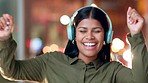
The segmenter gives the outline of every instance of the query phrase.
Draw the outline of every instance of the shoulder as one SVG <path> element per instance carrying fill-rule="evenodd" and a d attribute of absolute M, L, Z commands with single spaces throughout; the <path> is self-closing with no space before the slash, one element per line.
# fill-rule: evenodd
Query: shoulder
<path fill-rule="evenodd" d="M 50 52 L 45 54 L 46 58 L 49 59 L 64 60 L 67 60 L 69 57 L 63 53 L 62 52 L 54 51 L 55 52 Z"/>
<path fill-rule="evenodd" d="M 116 61 L 110 61 L 112 62 L 108 62 L 103 65 L 103 68 L 107 70 L 119 70 L 123 68 L 128 68 L 121 63 Z"/>
<path fill-rule="evenodd" d="M 53 57 L 63 57 L 67 56 L 63 53 L 58 51 L 53 51 L 55 52 L 50 52 L 46 53 L 46 56 Z"/>

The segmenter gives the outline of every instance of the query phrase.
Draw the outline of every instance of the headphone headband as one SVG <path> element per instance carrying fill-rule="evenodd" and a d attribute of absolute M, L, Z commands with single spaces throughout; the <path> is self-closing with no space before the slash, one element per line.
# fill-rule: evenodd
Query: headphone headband
<path fill-rule="evenodd" d="M 73 41 L 75 37 L 74 33 L 74 29 L 73 22 L 75 17 L 81 9 L 89 7 L 93 7 L 99 9 L 100 10 L 105 14 L 109 24 L 109 30 L 107 31 L 107 35 L 105 36 L 107 36 L 105 40 L 107 44 L 108 43 L 111 43 L 112 39 L 113 32 L 112 29 L 112 23 L 110 18 L 106 12 L 102 9 L 98 7 L 90 6 L 86 6 L 79 8 L 72 16 L 70 20 L 70 24 L 69 22 L 67 33 L 68 33 L 68 39 L 72 41 L 72 39 Z"/>

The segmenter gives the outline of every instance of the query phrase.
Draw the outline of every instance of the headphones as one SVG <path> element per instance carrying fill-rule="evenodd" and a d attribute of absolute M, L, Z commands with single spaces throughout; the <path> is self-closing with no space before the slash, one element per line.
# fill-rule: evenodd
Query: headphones
<path fill-rule="evenodd" d="M 78 11 L 79 11 L 84 8 L 90 7 L 94 7 L 94 6 L 86 6 L 81 8 L 80 8 L 74 13 L 70 19 L 70 21 L 67 28 L 68 39 L 72 41 L 73 40 L 75 39 L 75 35 L 74 28 L 75 28 L 73 24 L 73 21 L 75 17 L 78 13 Z M 96 8 L 100 10 L 105 14 L 109 24 L 109 29 L 106 33 L 106 37 L 105 42 L 109 44 L 110 42 L 111 44 L 113 32 L 112 29 L 112 23 L 110 18 L 105 11 L 104 11 L 100 8 L 96 7 L 94 8 Z"/>

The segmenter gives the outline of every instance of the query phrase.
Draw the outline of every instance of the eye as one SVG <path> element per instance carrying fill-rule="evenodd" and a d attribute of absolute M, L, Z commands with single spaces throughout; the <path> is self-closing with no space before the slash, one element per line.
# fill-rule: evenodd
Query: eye
<path fill-rule="evenodd" d="M 92 32 L 99 33 L 103 31 L 99 29 L 95 29 L 96 30 L 92 30 L 94 31 Z"/>
<path fill-rule="evenodd" d="M 92 31 L 92 32 L 97 33 L 103 32 L 103 28 L 101 27 L 94 27 Z"/>
<path fill-rule="evenodd" d="M 83 27 L 80 27 L 78 30 L 80 31 L 78 32 L 85 33 L 87 32 L 87 29 Z"/>
<path fill-rule="evenodd" d="M 78 30 L 82 33 L 88 32 L 87 31 L 87 30 Z"/>

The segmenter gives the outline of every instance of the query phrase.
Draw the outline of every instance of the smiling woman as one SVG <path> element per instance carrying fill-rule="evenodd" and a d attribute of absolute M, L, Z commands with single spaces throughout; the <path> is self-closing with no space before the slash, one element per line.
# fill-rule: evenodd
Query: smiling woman
<path fill-rule="evenodd" d="M 13 21 L 14 21 L 12 16 L 8 14 L 3 15 L 0 20 L 0 62 L 1 74 L 10 79 L 16 81 L 20 80 L 27 81 L 33 81 L 42 82 L 46 80 L 49 83 L 148 83 L 147 76 L 147 67 L 148 63 L 147 60 L 148 56 L 147 55 L 147 51 L 145 47 L 144 40 L 141 33 L 140 33 L 144 23 L 143 17 L 133 8 L 129 7 L 127 13 L 127 24 L 131 34 L 128 35 L 128 38 L 131 45 L 132 51 L 136 56 L 133 60 L 133 68 L 131 69 L 126 67 L 120 63 L 114 61 L 110 61 L 110 46 L 112 35 L 112 28 L 107 14 L 100 9 L 96 7 L 90 6 L 86 6 L 88 7 L 83 7 L 78 10 L 74 15 L 68 28 L 70 30 L 70 34 L 68 30 L 68 43 L 65 50 L 65 53 L 55 51 L 46 53 L 31 59 L 23 60 L 16 60 L 14 56 L 17 44 L 16 43 L 12 36 L 11 30 L 15 27 L 13 27 Z M 10 22 L 8 27 L 7 22 Z M 4 29 L 9 28 L 8 31 Z M 139 48 L 145 48 L 140 50 Z M 146 56 L 140 56 L 144 54 Z"/>

